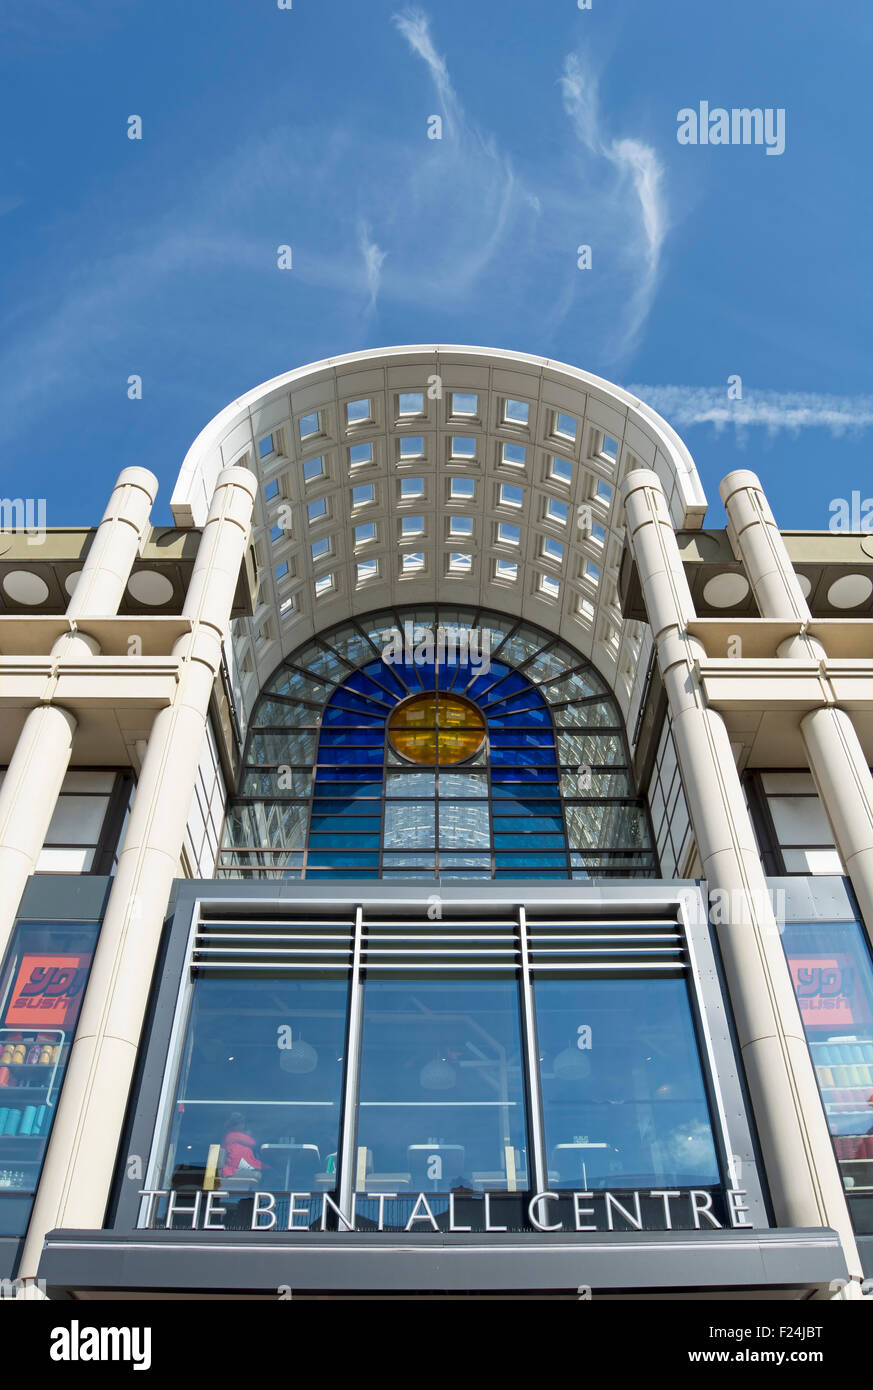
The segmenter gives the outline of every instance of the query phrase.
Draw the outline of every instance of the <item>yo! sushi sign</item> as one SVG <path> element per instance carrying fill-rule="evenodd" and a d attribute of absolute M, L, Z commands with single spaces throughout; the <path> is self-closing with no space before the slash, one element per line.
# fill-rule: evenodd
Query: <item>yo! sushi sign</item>
<path fill-rule="evenodd" d="M 28 953 L 23 956 L 11 994 L 4 1021 L 6 1027 L 31 1029 L 35 1028 L 68 1029 L 75 1022 L 87 978 L 91 958 L 90 953 Z"/>

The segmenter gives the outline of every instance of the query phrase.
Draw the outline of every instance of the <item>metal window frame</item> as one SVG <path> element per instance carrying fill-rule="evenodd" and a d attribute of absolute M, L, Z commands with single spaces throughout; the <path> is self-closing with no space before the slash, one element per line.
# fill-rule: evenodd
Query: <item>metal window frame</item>
<path fill-rule="evenodd" d="M 402 632 L 405 622 L 426 622 L 420 615 L 425 607 L 431 612 L 430 624 L 438 627 L 444 610 L 448 621 L 472 628 L 488 623 L 489 616 L 505 621 L 505 630 L 491 655 L 498 661 L 501 653 L 520 632 L 529 630 L 541 636 L 540 646 L 517 661 L 511 660 L 511 671 L 521 676 L 545 703 L 555 760 L 555 774 L 562 825 L 563 849 L 543 852 L 563 855 L 563 867 L 536 860 L 537 850 L 531 850 L 531 863 L 522 868 L 497 866 L 493 824 L 500 803 L 495 804 L 489 740 L 486 733 L 484 769 L 488 776 L 487 801 L 490 845 L 481 852 L 490 856 L 490 881 L 501 881 L 535 872 L 559 874 L 562 880 L 577 881 L 584 875 L 592 882 L 613 877 L 655 878 L 659 871 L 657 846 L 648 799 L 637 794 L 592 797 L 598 806 L 628 805 L 643 813 L 649 846 L 601 847 L 589 852 L 599 857 L 590 868 L 575 865 L 571 856 L 587 852 L 570 844 L 568 825 L 568 807 L 588 799 L 569 797 L 564 789 L 562 775 L 571 765 L 560 762 L 558 734 L 613 735 L 620 740 L 624 758 L 620 770 L 610 764 L 596 764 L 592 771 L 622 771 L 633 788 L 635 780 L 630 746 L 614 692 L 595 666 L 565 640 L 527 620 L 481 605 L 396 605 L 367 614 L 351 616 L 340 625 L 354 628 L 378 660 L 380 652 L 364 624 L 371 625 L 372 618 L 384 616 L 385 622 Z M 330 644 L 331 628 L 323 635 L 315 634 L 280 663 L 270 680 L 283 668 L 334 686 L 321 704 L 305 697 L 285 697 L 263 689 L 251 716 L 245 751 L 247 755 L 253 736 L 260 733 L 287 734 L 305 732 L 303 727 L 256 726 L 257 706 L 265 699 L 304 705 L 312 710 L 317 722 L 305 729 L 317 737 L 313 764 L 293 764 L 294 768 L 309 774 L 310 784 L 307 796 L 283 798 L 307 809 L 305 844 L 298 849 L 263 845 L 226 845 L 223 828 L 216 872 L 225 882 L 233 875 L 250 882 L 269 875 L 287 874 L 307 882 L 344 881 L 335 875 L 354 876 L 355 865 L 317 866 L 309 877 L 309 860 L 310 836 L 316 789 L 316 775 L 325 708 L 341 688 L 343 681 L 370 663 L 370 657 L 356 666 Z M 543 700 L 538 684 L 526 673 L 530 666 L 558 647 L 579 658 L 553 679 L 560 680 L 589 670 L 605 688 L 604 692 L 554 703 Z M 373 763 L 373 780 L 381 780 L 381 796 L 372 798 L 372 812 L 381 818 L 378 849 L 368 850 L 379 857 L 374 865 L 359 864 L 360 872 L 382 880 L 386 869 L 384 837 L 386 807 L 389 800 L 403 801 L 387 797 L 387 773 L 389 768 L 388 741 L 386 737 L 381 764 Z M 600 726 L 558 726 L 555 722 L 556 709 L 605 701 L 614 707 L 618 722 Z M 347 671 L 331 682 L 294 660 L 296 654 L 315 642 L 328 650 Z M 439 844 L 439 795 L 438 784 L 434 798 L 435 820 L 432 870 L 419 870 L 420 879 L 429 872 L 434 883 L 447 881 L 441 877 L 441 852 Z M 624 863 L 614 870 L 608 866 L 608 855 L 638 853 L 648 855 L 649 862 L 637 869 Z M 246 805 L 284 799 L 236 794 L 234 804 Z M 499 677 L 481 693 L 486 720 L 489 693 L 504 679 Z M 241 865 L 223 858 L 237 854 L 256 856 L 253 862 Z M 537 784 L 519 780 L 519 787 L 535 800 Z M 286 854 L 302 854 L 301 863 L 286 866 L 282 861 Z M 393 674 L 407 692 L 407 697 L 420 692 L 411 690 L 400 671 Z M 244 755 L 241 765 L 240 781 L 253 767 Z M 453 693 L 457 673 L 444 693 Z M 268 765 L 257 764 L 258 771 L 270 770 Z M 455 866 L 449 861 L 446 871 L 451 872 Z M 439 776 L 439 766 L 433 767 L 434 776 Z M 354 834 L 353 824 L 345 830 Z M 479 874 L 465 881 L 475 882 Z"/>
<path fill-rule="evenodd" d="M 745 1193 L 746 1217 L 758 1229 L 770 1227 L 769 1208 L 708 922 L 705 892 L 700 885 L 681 882 L 575 888 L 561 884 L 535 884 L 519 901 L 518 885 L 489 882 L 446 885 L 441 892 L 448 926 L 453 918 L 472 923 L 509 915 L 517 926 L 518 956 L 500 969 L 517 980 L 530 1178 L 540 1192 L 548 1188 L 533 988 L 536 966 L 530 962 L 528 913 L 552 912 L 598 921 L 621 914 L 629 921 L 672 920 L 681 935 L 687 956 L 686 976 L 692 1019 L 724 1186 Z M 162 1167 L 196 980 L 190 966 L 198 932 L 213 919 L 273 922 L 288 913 L 335 919 L 339 912 L 354 921 L 352 954 L 348 966 L 347 1046 L 339 1127 L 340 1141 L 337 1181 L 341 1209 L 347 1211 L 353 1183 L 368 921 L 382 913 L 399 920 L 423 916 L 421 885 L 378 882 L 332 884 L 330 903 L 304 883 L 253 885 L 180 881 L 161 978 L 152 1007 L 146 1048 L 140 1054 L 126 1153 L 148 1155 L 144 1179 L 127 1177 L 121 1155 L 111 1225 L 116 1229 L 135 1229 L 144 1212 L 138 1189 L 154 1190 Z M 438 960 L 411 968 L 439 971 Z"/>

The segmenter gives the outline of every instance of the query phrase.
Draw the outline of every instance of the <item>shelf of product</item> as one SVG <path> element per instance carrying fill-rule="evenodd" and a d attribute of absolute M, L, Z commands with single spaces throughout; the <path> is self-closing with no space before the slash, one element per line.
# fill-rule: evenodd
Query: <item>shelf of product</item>
<path fill-rule="evenodd" d="M 27 1143 L 44 1138 L 50 1127 L 58 1071 L 62 1064 L 65 1050 L 65 1032 L 58 1030 L 35 1030 L 0 1028 L 0 1161 L 13 1154 L 16 1162 L 27 1157 Z M 0 1189 L 18 1184 L 3 1181 L 4 1170 L 0 1167 Z"/>
<path fill-rule="evenodd" d="M 812 1054 L 833 1140 L 835 1151 L 846 1189 L 855 1193 L 873 1191 L 873 1040 L 854 1035 L 831 1037 L 811 1043 Z"/>

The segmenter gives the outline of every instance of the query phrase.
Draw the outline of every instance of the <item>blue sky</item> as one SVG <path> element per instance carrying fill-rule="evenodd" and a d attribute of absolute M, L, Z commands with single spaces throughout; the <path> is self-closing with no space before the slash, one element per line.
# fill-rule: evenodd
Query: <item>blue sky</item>
<path fill-rule="evenodd" d="M 757 470 L 783 527 L 827 528 L 831 498 L 872 492 L 869 58 L 873 13 L 862 1 L 750 0 L 714 7 L 695 0 L 593 0 L 589 11 L 570 0 L 439 0 L 414 8 L 381 0 L 294 0 L 290 12 L 261 0 L 9 0 L 0 14 L 1 135 L 0 494 L 46 496 L 49 525 L 95 523 L 121 466 L 147 465 L 162 482 L 153 520 L 168 523 L 171 486 L 190 442 L 217 410 L 262 380 L 321 357 L 390 344 L 457 341 L 550 355 L 638 389 L 679 428 L 694 455 L 710 501 L 709 526 L 724 523 L 716 483 L 733 466 Z M 769 157 L 761 146 L 681 146 L 676 139 L 678 111 L 699 104 L 786 109 L 787 150 Z M 429 115 L 443 116 L 443 140 L 427 140 Z M 293 270 L 277 269 L 279 245 L 293 246 Z M 577 245 L 592 246 L 592 269 L 577 269 Z M 143 140 L 127 139 L 129 115 L 142 116 Z M 731 375 L 742 377 L 743 402 L 726 399 Z M 127 399 L 130 375 L 142 376 L 143 400 Z"/>

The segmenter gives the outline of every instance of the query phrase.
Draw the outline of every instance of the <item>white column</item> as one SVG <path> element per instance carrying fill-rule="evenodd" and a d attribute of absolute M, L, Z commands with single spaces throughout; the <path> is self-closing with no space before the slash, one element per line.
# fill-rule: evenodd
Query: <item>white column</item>
<path fill-rule="evenodd" d="M 800 724 L 808 762 L 840 856 L 850 879 L 871 941 L 873 937 L 873 780 L 858 736 L 849 716 L 835 705 L 823 706 L 806 714 Z M 811 614 L 757 475 L 744 469 L 728 473 L 719 487 L 728 515 L 730 527 L 763 618 L 811 622 Z M 822 642 L 805 634 L 788 639 L 778 649 L 779 657 L 826 657 Z"/>
<path fill-rule="evenodd" d="M 209 701 L 229 624 L 234 595 L 249 536 L 257 478 L 244 468 L 231 467 L 219 475 L 182 614 L 192 619 L 192 631 L 175 644 L 181 671 L 174 705 L 161 711 L 153 725 L 131 815 L 99 939 L 22 1258 L 21 1278 L 35 1277 L 45 1232 L 56 1227 L 100 1228 L 110 1188 L 170 890 L 176 873 L 205 730 Z"/>
<path fill-rule="evenodd" d="M 729 535 L 743 562 L 761 617 L 802 621 L 809 620 L 810 613 L 795 572 L 789 560 L 781 534 L 757 476 L 749 470 L 733 470 L 722 480 L 719 491 L 727 512 Z"/>
<path fill-rule="evenodd" d="M 123 597 L 133 564 L 139 553 L 149 524 L 150 512 L 158 491 L 158 480 L 149 470 L 139 467 L 130 467 L 123 470 L 118 477 L 105 512 L 90 548 L 67 610 L 67 616 L 73 619 L 116 615 Z"/>
<path fill-rule="evenodd" d="M 0 959 L 5 951 L 28 877 L 34 872 L 71 758 L 77 721 L 74 713 L 47 702 L 28 713 L 0 791 Z M 73 622 L 116 614 L 134 561 L 139 550 L 157 490 L 157 480 L 145 468 L 127 468 L 120 473 L 102 521 L 91 546 L 66 614 Z M 87 658 L 100 650 L 95 640 L 71 628 L 55 641 L 51 654 L 55 660 Z"/>
<path fill-rule="evenodd" d="M 840 1234 L 851 1272 L 860 1276 L 860 1261 L 793 989 L 724 721 L 708 706 L 696 661 L 704 654 L 700 643 L 688 634 L 687 623 L 696 616 L 661 484 L 655 472 L 639 469 L 628 474 L 622 484 L 628 539 L 634 554 L 672 718 L 672 729 L 694 833 L 710 890 L 719 890 L 730 907 L 730 921 L 717 929 L 742 1054 L 777 1220 L 786 1226 L 833 1226 Z"/>

